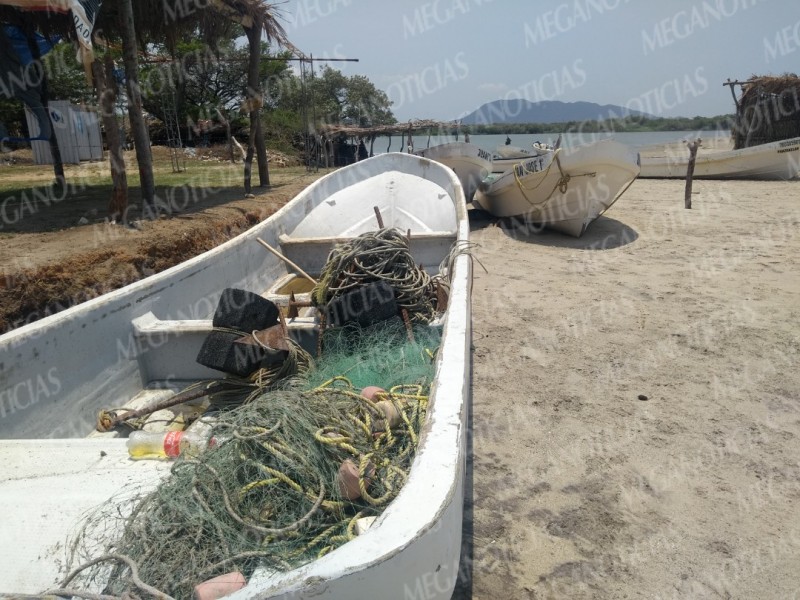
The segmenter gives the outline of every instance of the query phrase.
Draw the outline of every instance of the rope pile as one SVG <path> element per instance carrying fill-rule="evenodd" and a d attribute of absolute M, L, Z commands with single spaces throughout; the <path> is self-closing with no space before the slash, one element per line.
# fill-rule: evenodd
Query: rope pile
<path fill-rule="evenodd" d="M 324 306 L 333 299 L 367 284 L 383 281 L 394 287 L 398 307 L 407 310 L 412 322 L 429 322 L 446 307 L 437 306 L 436 284 L 437 278 L 430 277 L 424 269 L 416 265 L 409 249 L 409 238 L 396 228 L 386 228 L 364 234 L 335 246 L 330 253 L 317 285 L 312 292 L 313 301 L 319 306 Z"/>

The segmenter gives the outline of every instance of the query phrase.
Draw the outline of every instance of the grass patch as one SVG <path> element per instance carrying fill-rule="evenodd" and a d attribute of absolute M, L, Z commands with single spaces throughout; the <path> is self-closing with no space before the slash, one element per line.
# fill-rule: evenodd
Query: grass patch
<path fill-rule="evenodd" d="M 213 248 L 249 228 L 273 212 L 262 213 L 246 212 L 220 222 L 206 221 L 194 227 L 184 228 L 181 236 L 140 242 L 136 248 L 107 248 L 69 257 L 55 264 L 17 272 L 0 279 L 0 334 L 55 313 L 171 267 Z"/>

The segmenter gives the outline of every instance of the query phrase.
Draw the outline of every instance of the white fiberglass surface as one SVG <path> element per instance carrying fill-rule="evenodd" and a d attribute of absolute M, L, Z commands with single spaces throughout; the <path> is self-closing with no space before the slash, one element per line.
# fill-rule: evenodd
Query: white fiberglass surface
<path fill-rule="evenodd" d="M 447 191 L 435 183 L 415 175 L 396 171 L 388 171 L 355 183 L 333 193 L 319 203 L 293 231 L 290 237 L 297 238 L 355 236 L 368 231 L 374 231 L 377 222 L 373 207 L 378 206 L 385 225 L 418 233 L 437 231 L 454 231 L 456 221 L 455 206 Z"/>

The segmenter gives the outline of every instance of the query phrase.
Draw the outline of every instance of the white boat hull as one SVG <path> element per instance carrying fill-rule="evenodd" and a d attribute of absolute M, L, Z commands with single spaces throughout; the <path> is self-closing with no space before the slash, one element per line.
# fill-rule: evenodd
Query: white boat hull
<path fill-rule="evenodd" d="M 455 172 L 462 184 L 467 202 L 471 201 L 480 183 L 492 170 L 492 160 L 490 154 L 476 145 L 464 142 L 451 142 L 415 152 L 417 155 L 425 157 L 445 165 Z"/>
<path fill-rule="evenodd" d="M 487 179 L 480 187 L 472 203 L 497 217 L 520 217 L 527 223 L 538 224 L 579 238 L 592 221 L 608 209 L 630 185 L 639 172 L 638 154 L 626 146 L 610 140 L 606 140 L 566 153 L 554 152 L 524 161 L 505 173 L 491 180 Z"/>
<path fill-rule="evenodd" d="M 742 179 L 765 180 L 786 180 L 796 178 L 800 173 L 800 137 L 737 150 L 704 153 L 702 145 L 696 157 L 693 179 Z M 667 154 L 656 156 L 642 155 L 640 178 L 685 178 L 688 166 L 688 149 L 678 154 Z"/>
<path fill-rule="evenodd" d="M 497 149 L 492 157 L 492 167 L 491 172 L 494 174 L 502 174 L 508 171 L 518 164 L 539 156 L 546 156 L 554 151 L 551 149 L 543 149 L 535 148 L 531 151 L 522 148 L 512 147 L 502 147 Z"/>
<path fill-rule="evenodd" d="M 142 386 L 181 382 L 220 374 L 195 364 L 197 345 L 210 327 L 210 319 L 222 289 L 233 286 L 262 293 L 288 274 L 284 264 L 254 242 L 259 237 L 290 255 L 311 273 L 333 242 L 376 228 L 373 205 L 379 206 L 386 225 L 412 231 L 412 254 L 426 269 L 434 271 L 453 241 L 468 239 L 469 227 L 462 186 L 452 171 L 425 158 L 395 152 L 359 162 L 321 178 L 266 221 L 213 250 L 144 280 L 0 336 L 1 387 L 0 452 L 6 462 L 0 478 L 0 538 L 16 540 L 0 549 L 0 593 L 38 593 L 54 585 L 59 554 L 52 555 L 54 543 L 64 545 L 76 529 L 75 515 L 108 501 L 111 488 L 162 477 L 165 468 L 157 461 L 138 462 L 125 460 L 124 441 L 102 433 L 100 439 L 89 439 L 98 409 L 121 406 L 144 391 Z M 466 415 L 469 390 L 470 306 L 471 261 L 465 254 L 455 260 L 448 308 L 426 423 L 408 479 L 400 493 L 366 533 L 315 561 L 286 573 L 256 572 L 245 587 L 230 598 L 451 598 L 459 563 L 466 443 Z M 302 244 L 312 238 L 308 218 L 325 225 L 318 246 Z M 125 473 L 125 462 L 133 464 L 132 474 Z M 61 502 L 70 502 L 69 510 L 61 510 Z"/>

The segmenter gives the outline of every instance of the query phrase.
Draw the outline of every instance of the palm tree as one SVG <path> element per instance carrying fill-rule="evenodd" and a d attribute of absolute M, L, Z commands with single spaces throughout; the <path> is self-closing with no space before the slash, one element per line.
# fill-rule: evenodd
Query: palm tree
<path fill-rule="evenodd" d="M 260 109 L 263 103 L 260 90 L 259 67 L 262 34 L 269 40 L 294 49 L 287 37 L 273 5 L 263 0 L 211 0 L 201 9 L 191 10 L 170 9 L 163 0 L 137 0 L 134 6 L 131 0 L 105 0 L 97 22 L 106 35 L 116 35 L 122 39 L 129 101 L 129 111 L 134 137 L 145 205 L 152 207 L 153 193 L 152 160 L 146 126 L 143 119 L 137 73 L 136 44 L 144 46 L 147 40 L 165 40 L 168 47 L 174 47 L 184 30 L 198 31 L 206 43 L 213 46 L 222 33 L 221 28 L 232 22 L 240 24 L 248 37 L 249 52 L 246 106 L 250 117 L 250 133 L 245 165 L 244 186 L 247 194 L 251 191 L 250 177 L 254 153 L 257 160 L 260 186 L 269 186 L 269 176 L 266 149 L 260 117 Z M 229 21 L 220 20 L 220 15 Z"/>
<path fill-rule="evenodd" d="M 148 128 L 143 116 L 141 93 L 138 77 L 137 41 L 132 0 L 118 0 L 119 5 L 120 29 L 123 45 L 123 59 L 126 76 L 126 90 L 128 102 L 128 110 L 134 141 L 140 179 L 143 207 L 146 215 L 155 217 L 155 188 L 152 158 Z"/>
<path fill-rule="evenodd" d="M 247 152 L 245 157 L 244 176 L 245 192 L 249 194 L 251 190 L 251 178 L 252 160 L 254 152 L 257 160 L 260 186 L 269 186 L 269 175 L 265 141 L 263 136 L 260 112 L 263 101 L 259 79 L 259 65 L 260 61 L 262 33 L 266 36 L 268 42 L 275 42 L 296 51 L 294 47 L 289 41 L 283 28 L 280 23 L 274 6 L 262 0 L 212 0 L 210 4 L 213 9 L 221 12 L 242 25 L 248 39 L 249 52 L 246 106 L 249 112 L 250 124 L 250 132 Z"/>
<path fill-rule="evenodd" d="M 251 131 L 245 166 L 245 189 L 250 192 L 250 176 L 253 154 L 257 159 L 260 186 L 270 185 L 265 144 L 259 115 L 262 102 L 258 70 L 262 36 L 294 50 L 277 18 L 274 6 L 264 0 L 209 0 L 202 8 L 192 3 L 175 3 L 154 0 L 103 0 L 95 22 L 95 31 L 101 31 L 106 43 L 122 42 L 129 113 L 139 167 L 145 213 L 153 216 L 155 207 L 153 167 L 149 136 L 142 112 L 141 93 L 138 83 L 138 50 L 144 50 L 149 40 L 166 41 L 168 47 L 174 47 L 183 31 L 198 31 L 206 43 L 213 46 L 222 29 L 236 22 L 243 27 L 249 42 L 247 105 L 251 123 Z M 94 60 L 94 77 L 110 147 L 112 176 L 114 188 L 110 213 L 124 217 L 127 206 L 127 184 L 124 160 L 118 141 L 114 111 L 115 87 L 113 80 L 113 63 L 107 55 L 106 61 Z M 40 13 L 25 13 L 25 20 L 40 31 L 75 38 L 71 19 L 66 15 L 47 11 Z M 0 16 L 17 15 L 16 9 L 6 8 L 0 0 Z"/>

